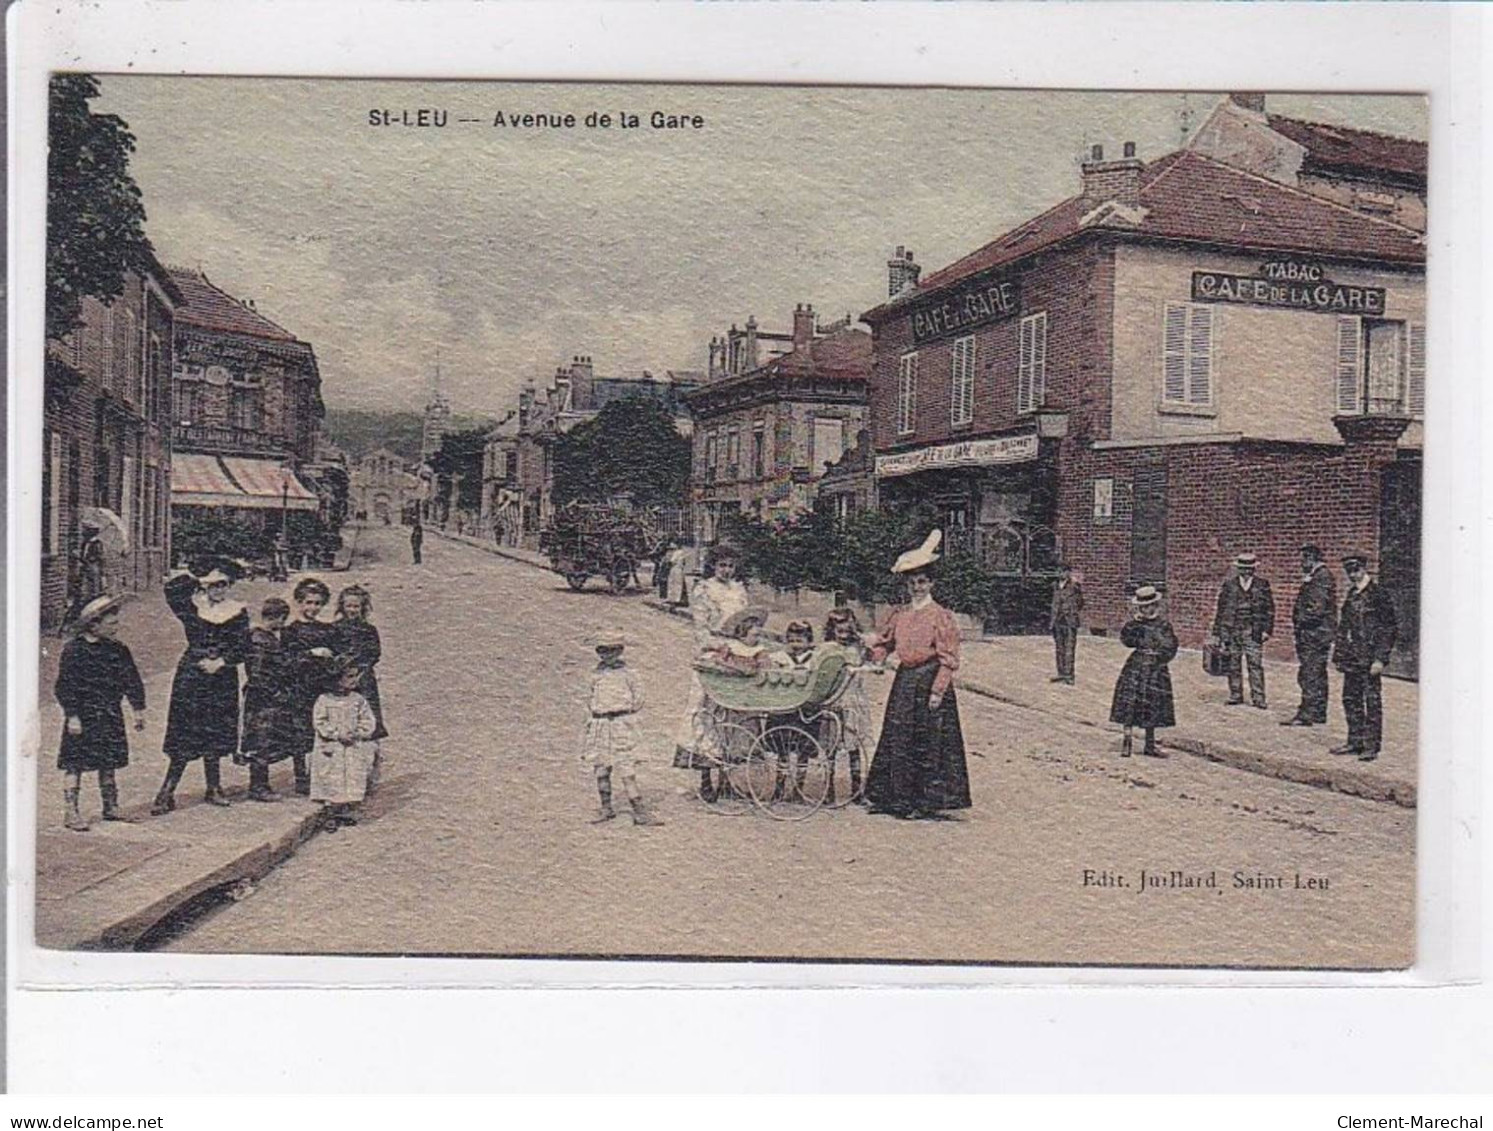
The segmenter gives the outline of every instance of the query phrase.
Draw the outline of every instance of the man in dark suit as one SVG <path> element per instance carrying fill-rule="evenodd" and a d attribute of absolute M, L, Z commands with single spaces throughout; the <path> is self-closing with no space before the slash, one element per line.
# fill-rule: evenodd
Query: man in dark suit
<path fill-rule="evenodd" d="M 1274 631 L 1275 607 L 1269 582 L 1256 576 L 1257 558 L 1253 553 L 1241 553 L 1236 557 L 1232 574 L 1220 590 L 1213 630 L 1223 649 L 1228 662 L 1229 705 L 1243 704 L 1243 668 L 1247 662 L 1252 705 L 1261 709 L 1266 708 L 1266 690 L 1262 658 L 1263 647 Z"/>
<path fill-rule="evenodd" d="M 1368 574 L 1366 556 L 1352 553 L 1342 560 L 1349 587 L 1338 618 L 1333 653 L 1334 665 L 1344 674 L 1343 701 L 1348 729 L 1348 741 L 1330 752 L 1336 755 L 1355 755 L 1363 762 L 1376 760 L 1382 743 L 1382 711 L 1381 676 L 1396 642 L 1397 624 L 1392 601 Z"/>
<path fill-rule="evenodd" d="M 1055 642 L 1057 673 L 1049 682 L 1060 682 L 1071 685 L 1075 683 L 1075 664 L 1076 644 L 1084 602 L 1081 584 L 1068 563 L 1060 565 L 1060 578 L 1053 592 L 1050 625 Z"/>
<path fill-rule="evenodd" d="M 1301 701 L 1295 715 L 1281 724 L 1288 726 L 1324 725 L 1327 720 L 1328 681 L 1327 664 L 1335 635 L 1337 615 L 1337 599 L 1335 582 L 1319 548 L 1311 544 L 1301 547 L 1302 580 L 1292 611 L 1295 646 L 1299 662 L 1298 681 L 1301 691 Z"/>

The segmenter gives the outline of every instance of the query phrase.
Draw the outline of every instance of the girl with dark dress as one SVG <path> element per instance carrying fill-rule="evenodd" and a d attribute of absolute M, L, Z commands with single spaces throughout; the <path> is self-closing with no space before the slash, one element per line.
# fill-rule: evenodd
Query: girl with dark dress
<path fill-rule="evenodd" d="M 230 805 L 220 783 L 220 759 L 238 752 L 240 716 L 239 667 L 248 657 L 250 624 L 244 604 L 228 598 L 233 578 L 219 566 L 199 579 L 187 571 L 169 578 L 164 588 L 168 606 L 181 622 L 187 638 L 187 648 L 178 663 L 173 681 L 163 750 L 169 760 L 168 771 L 150 812 L 158 816 L 176 809 L 174 792 L 190 762 L 202 758 L 206 786 L 205 801 L 218 807 Z"/>
<path fill-rule="evenodd" d="M 283 636 L 290 609 L 286 600 L 271 597 L 265 601 L 261 610 L 261 624 L 251 632 L 244 693 L 242 752 L 250 768 L 249 799 L 261 802 L 274 802 L 279 800 L 270 784 L 270 766 L 291 756 L 295 741 L 294 710 L 294 673 L 286 652 Z"/>
<path fill-rule="evenodd" d="M 67 643 L 62 652 L 54 691 L 65 717 L 57 766 L 67 775 L 65 790 L 65 828 L 85 833 L 90 827 L 78 809 L 82 773 L 97 771 L 105 821 L 130 821 L 119 810 L 115 771 L 128 763 L 128 740 L 120 701 L 128 699 L 132 709 L 135 730 L 142 730 L 146 702 L 142 680 L 128 648 L 117 640 L 119 599 L 101 595 L 79 610 L 78 635 Z"/>
<path fill-rule="evenodd" d="M 337 630 L 333 623 L 317 619 L 331 597 L 329 588 L 317 578 L 305 578 L 296 585 L 292 594 L 296 617 L 282 632 L 282 642 L 292 681 L 290 732 L 290 749 L 294 764 L 295 792 L 302 796 L 310 796 L 309 757 L 316 740 L 313 722 L 314 705 L 328 679 L 335 651 Z"/>
<path fill-rule="evenodd" d="M 372 611 L 371 595 L 361 586 L 356 584 L 343 588 L 338 595 L 335 621 L 336 637 L 335 651 L 338 656 L 351 657 L 362 673 L 356 691 L 369 703 L 376 720 L 376 727 L 371 739 L 373 749 L 371 766 L 368 777 L 368 789 L 376 788 L 380 767 L 379 741 L 387 736 L 374 666 L 381 659 L 381 643 L 378 629 L 369 622 Z"/>
<path fill-rule="evenodd" d="M 1166 757 L 1155 744 L 1155 728 L 1175 726 L 1173 692 L 1168 665 L 1178 652 L 1178 642 L 1172 627 L 1160 614 L 1161 595 L 1153 586 L 1142 586 L 1134 593 L 1134 617 L 1121 629 L 1120 642 L 1133 650 L 1123 666 L 1115 688 L 1110 716 L 1111 721 L 1123 725 L 1124 733 L 1121 754 L 1127 757 L 1132 754 L 1132 729 L 1141 726 L 1145 732 L 1143 754 L 1154 757 Z"/>
<path fill-rule="evenodd" d="M 866 799 L 871 810 L 905 819 L 927 818 L 971 806 L 968 773 L 953 677 L 959 663 L 959 633 L 951 612 L 934 602 L 931 570 L 942 533 L 935 530 L 921 547 L 900 556 L 892 571 L 907 576 L 910 604 L 893 612 L 870 642 L 874 659 L 880 661 L 893 652 L 900 661 L 888 700 L 881 735 L 866 781 Z"/>

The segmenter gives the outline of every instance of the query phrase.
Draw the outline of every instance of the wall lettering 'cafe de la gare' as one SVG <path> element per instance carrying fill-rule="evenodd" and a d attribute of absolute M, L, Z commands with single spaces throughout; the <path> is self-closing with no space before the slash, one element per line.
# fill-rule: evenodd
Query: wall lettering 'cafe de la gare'
<path fill-rule="evenodd" d="M 1425 197 L 1423 144 L 1284 119 L 1237 101 L 1225 105 L 1188 148 L 1151 161 L 1090 155 L 1079 193 L 918 283 L 917 268 L 887 302 L 862 316 L 875 330 L 872 395 L 876 488 L 883 506 L 932 501 L 954 540 L 991 559 L 1008 552 L 1012 530 L 1045 533 L 1050 550 L 1084 571 L 1089 625 L 1112 629 L 1124 621 L 1128 596 L 1139 583 L 1163 584 L 1180 637 L 1196 645 L 1209 630 L 1219 586 L 1237 552 L 1253 551 L 1283 594 L 1293 593 L 1302 543 L 1319 543 L 1330 557 L 1356 548 L 1373 556 L 1381 582 L 1394 595 L 1404 632 L 1399 669 L 1414 670 L 1425 370 L 1424 236 L 1406 220 L 1405 198 Z M 1272 138 L 1293 161 L 1271 160 L 1267 175 L 1247 166 Z M 1269 650 L 1288 657 L 1292 633 L 1283 621 Z"/>

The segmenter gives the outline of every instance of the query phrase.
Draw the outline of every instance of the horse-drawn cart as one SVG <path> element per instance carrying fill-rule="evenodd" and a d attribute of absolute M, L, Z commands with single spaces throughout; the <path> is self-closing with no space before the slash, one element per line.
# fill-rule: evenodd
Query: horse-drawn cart
<path fill-rule="evenodd" d="M 622 508 L 597 505 L 571 504 L 557 509 L 551 525 L 540 532 L 540 550 L 548 556 L 552 568 L 563 576 L 571 588 L 579 591 L 593 575 L 605 578 L 615 593 L 623 593 L 636 583 L 638 563 L 654 556 L 659 540 L 647 516 Z"/>

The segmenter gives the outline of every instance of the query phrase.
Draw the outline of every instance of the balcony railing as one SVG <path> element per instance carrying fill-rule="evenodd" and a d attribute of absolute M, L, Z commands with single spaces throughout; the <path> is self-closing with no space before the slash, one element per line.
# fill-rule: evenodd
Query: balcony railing
<path fill-rule="evenodd" d="M 292 447 L 291 442 L 281 436 L 256 430 L 229 426 L 193 424 L 178 424 L 173 427 L 173 446 L 178 449 L 217 452 L 285 452 Z"/>

